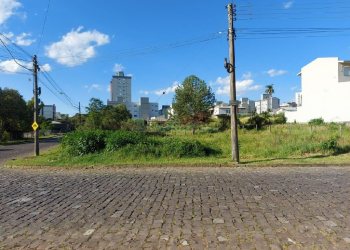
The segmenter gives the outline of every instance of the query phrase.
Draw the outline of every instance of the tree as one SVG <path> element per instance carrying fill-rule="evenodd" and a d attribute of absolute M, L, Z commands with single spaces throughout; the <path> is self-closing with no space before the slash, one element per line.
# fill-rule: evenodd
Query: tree
<path fill-rule="evenodd" d="M 97 112 L 102 111 L 105 107 L 105 106 L 102 101 L 103 100 L 101 100 L 97 98 L 91 98 L 89 102 L 89 106 L 85 108 L 87 113 L 93 112 Z"/>
<path fill-rule="evenodd" d="M 274 92 L 273 84 L 269 84 L 271 85 L 266 85 L 265 88 L 265 93 L 269 95 L 268 106 L 268 110 L 271 111 L 272 109 L 272 95 Z"/>
<path fill-rule="evenodd" d="M 122 123 L 130 119 L 131 119 L 132 115 L 130 113 L 127 109 L 125 105 L 121 104 L 119 104 L 115 106 L 109 106 L 105 107 L 101 113 L 102 115 L 101 114 L 102 122 L 101 120 L 102 129 L 109 130 L 116 130 L 121 129 Z"/>
<path fill-rule="evenodd" d="M 88 112 L 87 116 L 85 126 L 90 129 L 101 129 L 102 126 L 101 115 L 102 110 L 106 107 L 100 99 L 96 98 L 91 98 L 88 107 L 86 108 L 87 114 Z"/>
<path fill-rule="evenodd" d="M 210 87 L 207 86 L 205 82 L 196 76 L 192 75 L 184 79 L 183 83 L 175 91 L 175 95 L 173 101 L 173 108 L 175 113 L 175 117 L 181 124 L 188 125 L 192 125 L 192 133 L 194 134 L 197 126 L 204 123 L 208 122 L 211 115 L 210 110 L 214 105 L 215 101 L 215 96 Z"/>
<path fill-rule="evenodd" d="M 23 132 L 31 130 L 31 125 L 32 121 L 30 119 L 30 112 L 27 107 L 26 103 L 22 96 L 21 96 L 17 90 L 10 89 L 4 88 L 6 89 L 0 89 L 0 135 L 6 131 L 10 133 L 13 138 L 17 138 L 21 137 Z"/>

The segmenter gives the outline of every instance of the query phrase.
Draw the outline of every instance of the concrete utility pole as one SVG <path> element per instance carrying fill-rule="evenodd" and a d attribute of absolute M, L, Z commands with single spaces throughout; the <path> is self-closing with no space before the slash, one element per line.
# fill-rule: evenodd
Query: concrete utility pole
<path fill-rule="evenodd" d="M 237 108 L 238 103 L 236 99 L 236 89 L 235 66 L 235 49 L 234 45 L 235 33 L 233 22 L 236 14 L 236 6 L 231 4 L 227 4 L 228 14 L 228 28 L 229 50 L 229 57 L 230 61 L 228 63 L 226 57 L 224 65 L 230 75 L 230 96 L 231 118 L 231 132 L 232 154 L 232 160 L 239 164 L 239 154 L 238 141 L 237 118 L 237 114 L 238 106 Z"/>
<path fill-rule="evenodd" d="M 33 124 L 34 134 L 34 152 L 35 156 L 38 156 L 39 154 L 39 132 L 37 123 L 38 119 L 38 115 L 39 111 L 38 106 L 38 78 L 37 74 L 39 69 L 37 61 L 37 57 L 38 56 L 34 55 L 33 60 L 33 72 L 34 84 L 33 88 L 34 100 L 34 120 Z"/>

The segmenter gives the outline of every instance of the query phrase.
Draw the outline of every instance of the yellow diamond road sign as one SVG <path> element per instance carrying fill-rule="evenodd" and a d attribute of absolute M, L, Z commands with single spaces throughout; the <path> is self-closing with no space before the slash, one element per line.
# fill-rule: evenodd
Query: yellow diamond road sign
<path fill-rule="evenodd" d="M 33 130 L 36 131 L 39 126 L 35 121 L 32 125 Z"/>

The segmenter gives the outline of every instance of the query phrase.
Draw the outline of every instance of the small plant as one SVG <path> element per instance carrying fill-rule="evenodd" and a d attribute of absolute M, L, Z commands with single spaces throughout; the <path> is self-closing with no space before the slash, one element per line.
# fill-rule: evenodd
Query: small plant
<path fill-rule="evenodd" d="M 339 150 L 338 143 L 338 139 L 337 137 L 333 137 L 323 142 L 321 142 L 320 146 L 323 152 L 330 152 L 335 153 Z"/>
<path fill-rule="evenodd" d="M 98 130 L 94 130 L 90 131 L 76 131 L 68 134 L 63 138 L 62 143 L 63 152 L 73 156 L 79 156 L 88 154 L 98 152 L 104 149 L 106 144 L 105 141 L 106 136 L 106 132 Z"/>
<path fill-rule="evenodd" d="M 310 125 L 323 125 L 325 123 L 323 118 L 314 118 L 316 119 L 312 119 L 307 123 Z"/>
<path fill-rule="evenodd" d="M 7 142 L 10 140 L 10 133 L 6 131 L 5 130 L 2 134 L 0 140 L 1 138 L 1 141 L 6 143 Z"/>
<path fill-rule="evenodd" d="M 124 131 L 120 130 L 122 131 L 117 131 L 113 133 L 109 134 L 109 135 L 106 139 L 106 150 L 111 152 L 119 149 L 126 146 L 127 145 L 134 145 L 142 143 L 147 141 L 147 136 L 143 133 L 131 131 Z"/>

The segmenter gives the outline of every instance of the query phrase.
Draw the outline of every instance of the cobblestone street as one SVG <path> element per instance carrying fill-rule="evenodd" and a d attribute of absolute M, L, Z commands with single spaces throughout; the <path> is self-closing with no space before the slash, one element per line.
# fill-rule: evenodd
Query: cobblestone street
<path fill-rule="evenodd" d="M 102 170 L 60 171 L 0 170 L 0 249 L 46 249 L 51 247 L 55 249 L 159 249 L 172 248 L 197 249 L 350 249 L 350 167 L 286 167 L 284 168 L 161 168 Z"/>

